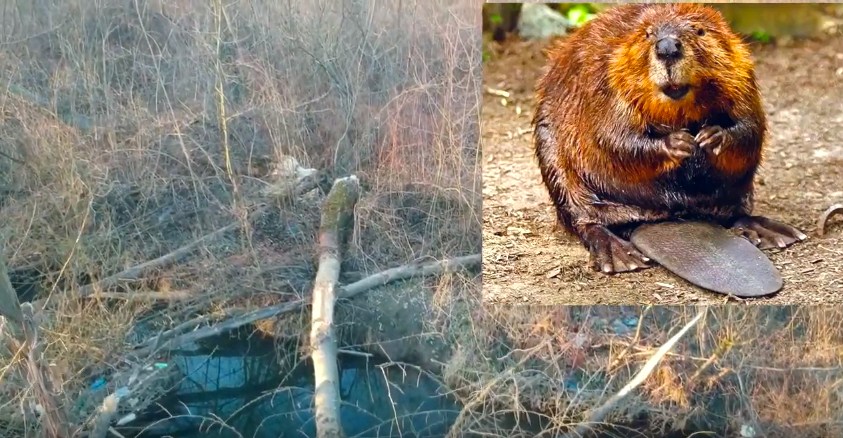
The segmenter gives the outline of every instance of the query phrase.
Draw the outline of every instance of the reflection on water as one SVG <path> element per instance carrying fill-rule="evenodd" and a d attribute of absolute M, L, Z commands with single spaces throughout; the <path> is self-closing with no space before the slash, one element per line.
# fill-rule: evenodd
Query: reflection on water
<path fill-rule="evenodd" d="M 128 427 L 115 428 L 125 437 L 142 438 L 173 437 L 301 438 L 316 437 L 313 413 L 313 370 L 310 361 L 301 362 L 291 370 L 282 368 L 277 360 L 275 344 L 250 337 L 226 346 L 223 340 L 214 340 L 212 350 L 197 349 L 191 352 L 180 352 L 169 359 L 170 366 L 178 367 L 185 376 L 174 390 L 158 402 L 161 406 L 146 413 Z M 410 365 L 390 363 L 381 358 L 341 354 L 339 360 L 342 426 L 349 438 L 432 438 L 445 436 L 462 408 L 432 376 Z M 553 428 L 560 425 L 539 414 L 518 412 L 502 407 L 492 414 L 487 408 L 471 416 L 473 420 L 461 437 L 555 437 L 566 430 Z M 696 431 L 696 436 L 712 436 L 700 430 L 678 432 L 674 434 L 647 434 L 647 415 L 628 424 L 614 427 L 595 427 L 595 431 L 583 438 L 651 437 L 666 438 L 686 437 Z"/>
<path fill-rule="evenodd" d="M 266 345 L 243 352 L 221 353 L 184 353 L 171 358 L 170 365 L 179 367 L 186 376 L 175 390 L 159 402 L 160 408 L 144 416 L 129 427 L 117 430 L 126 436 L 149 438 L 169 436 L 180 437 L 290 437 L 303 438 L 316 436 L 313 412 L 313 369 L 309 361 L 301 363 L 290 372 L 280 369 L 271 345 Z M 348 437 L 443 437 L 461 409 L 453 398 L 443 395 L 443 389 L 434 378 L 412 366 L 388 363 L 380 359 L 344 354 L 339 356 L 341 398 L 341 421 Z"/>

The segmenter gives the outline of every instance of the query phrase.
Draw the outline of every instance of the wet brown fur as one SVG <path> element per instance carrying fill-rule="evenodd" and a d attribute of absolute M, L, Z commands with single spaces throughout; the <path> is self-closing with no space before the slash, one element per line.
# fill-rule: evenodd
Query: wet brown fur
<path fill-rule="evenodd" d="M 624 235 L 622 225 L 681 217 L 713 220 L 728 226 L 738 218 L 752 212 L 753 178 L 761 160 L 767 125 L 748 47 L 732 32 L 718 11 L 698 4 L 629 4 L 610 8 L 547 51 L 549 66 L 537 86 L 538 107 L 533 119 L 535 147 L 543 179 L 557 210 L 559 222 L 588 246 L 588 230 L 591 225 L 604 225 Z M 688 54 L 678 67 L 692 89 L 682 101 L 668 100 L 651 80 L 653 43 L 646 32 L 663 24 L 673 26 Z M 704 126 L 717 125 L 724 127 L 724 147 L 718 156 L 709 156 L 702 150 L 683 160 L 672 159 L 661 151 L 666 135 L 683 129 L 695 136 Z"/>

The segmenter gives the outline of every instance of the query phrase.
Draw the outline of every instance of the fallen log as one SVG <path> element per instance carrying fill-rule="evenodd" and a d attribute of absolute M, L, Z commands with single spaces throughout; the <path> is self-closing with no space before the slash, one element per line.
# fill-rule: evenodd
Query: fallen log
<path fill-rule="evenodd" d="M 339 378 L 337 360 L 337 341 L 334 326 L 334 309 L 337 298 L 337 287 L 341 266 L 341 256 L 352 226 L 354 208 L 359 196 L 359 183 L 356 176 L 336 179 L 323 204 L 318 239 L 320 254 L 312 297 L 310 344 L 314 372 L 315 384 L 314 402 L 317 438 L 339 438 L 345 436 L 340 419 L 340 407 Z"/>

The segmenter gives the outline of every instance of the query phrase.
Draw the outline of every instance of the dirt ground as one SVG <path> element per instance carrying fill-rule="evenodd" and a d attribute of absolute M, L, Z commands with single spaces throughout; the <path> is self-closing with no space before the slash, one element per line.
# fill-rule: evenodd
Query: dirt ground
<path fill-rule="evenodd" d="M 533 113 L 533 87 L 543 68 L 546 42 L 510 40 L 500 44 L 492 42 L 484 69 L 484 104 L 482 114 L 484 228 L 483 232 L 484 298 L 492 303 L 551 304 L 717 304 L 729 301 L 726 297 L 697 288 L 660 267 L 610 277 L 590 270 L 586 249 L 557 227 L 553 206 L 542 183 L 533 153 L 530 121 Z M 809 235 L 809 239 L 785 250 L 767 252 L 784 277 L 784 287 L 777 295 L 743 302 L 762 304 L 810 304 L 843 303 L 843 226 L 839 217 L 829 223 L 825 237 L 818 237 L 815 226 L 820 213 L 834 203 L 843 202 L 843 99 L 843 36 L 824 40 L 798 41 L 786 46 L 754 46 L 753 51 L 770 127 L 765 162 L 757 177 L 755 213 L 791 223 Z M 508 91 L 506 102 L 488 89 Z"/>

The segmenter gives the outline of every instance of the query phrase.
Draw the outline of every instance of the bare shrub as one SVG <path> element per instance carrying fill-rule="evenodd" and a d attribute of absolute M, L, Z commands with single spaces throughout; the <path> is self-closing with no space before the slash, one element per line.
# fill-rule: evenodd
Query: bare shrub
<path fill-rule="evenodd" d="M 742 427 L 751 427 L 758 436 L 799 436 L 822 437 L 839 435 L 843 403 L 839 389 L 843 376 L 843 362 L 839 353 L 843 334 L 840 309 L 815 306 L 790 307 L 768 306 L 753 307 L 715 306 L 691 333 L 687 334 L 634 393 L 611 413 L 604 426 L 615 425 L 615 433 L 631 427 L 658 436 L 685 436 L 692 432 L 711 431 L 716 436 L 738 436 Z M 457 389 L 472 412 L 464 417 L 460 429 L 497 430 L 497 436 L 551 436 L 572 429 L 630 380 L 646 360 L 698 311 L 693 307 L 656 306 L 652 308 L 608 306 L 545 307 L 535 306 L 504 307 L 479 310 L 473 319 L 472 342 L 465 341 L 444 376 L 449 386 Z M 684 430 L 685 434 L 670 435 L 672 431 Z"/>
<path fill-rule="evenodd" d="M 351 247 L 342 269 L 357 277 L 404 263 L 480 252 L 479 133 L 478 129 L 480 67 L 479 16 L 472 1 L 237 1 L 222 8 L 199 0 L 158 1 L 154 0 L 36 1 L 9 0 L 1 2 L 0 61 L 5 93 L 0 94 L 0 203 L 4 220 L 0 228 L 12 277 L 36 279 L 18 286 L 53 304 L 45 315 L 46 358 L 60 368 L 64 404 L 86 390 L 86 379 L 108 367 L 126 368 L 121 359 L 129 346 L 150 335 L 138 329 L 141 320 L 155 331 L 201 314 L 218 315 L 235 306 L 246 308 L 300 298 L 309 290 L 315 270 L 315 238 L 319 212 L 319 195 L 292 203 L 265 196 L 265 188 L 276 183 L 278 168 L 291 156 L 304 166 L 324 171 L 326 180 L 356 173 L 363 187 Z M 269 206 L 240 231 L 204 245 L 195 258 L 133 281 L 117 292 L 153 292 L 174 297 L 160 305 L 95 297 L 81 302 L 72 299 L 76 288 L 172 251 L 202 235 L 241 219 L 261 203 Z M 16 418 L 27 392 L 8 371 L 0 381 L 4 402 L 0 409 Z M 91 412 L 74 412 L 71 421 L 80 422 Z M 22 419 L 7 426 L 9 432 L 25 427 Z M 8 358 L 0 357 L 0 370 L 10 370 Z"/>

